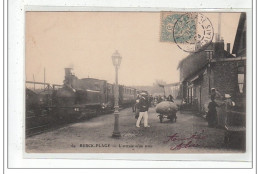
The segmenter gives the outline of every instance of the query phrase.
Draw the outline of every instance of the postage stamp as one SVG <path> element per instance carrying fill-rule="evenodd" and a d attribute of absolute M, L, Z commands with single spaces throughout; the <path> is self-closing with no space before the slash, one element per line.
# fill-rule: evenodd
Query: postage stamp
<path fill-rule="evenodd" d="M 174 44 L 173 32 L 174 26 L 178 19 L 185 13 L 177 12 L 161 12 L 161 20 L 160 31 L 161 29 L 160 37 L 160 41 L 163 42 L 173 42 Z"/>

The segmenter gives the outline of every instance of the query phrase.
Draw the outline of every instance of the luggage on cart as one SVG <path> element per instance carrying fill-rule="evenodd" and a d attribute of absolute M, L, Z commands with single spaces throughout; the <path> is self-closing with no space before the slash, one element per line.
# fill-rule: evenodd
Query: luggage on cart
<path fill-rule="evenodd" d="M 157 104 L 156 109 L 156 111 L 159 115 L 158 116 L 160 120 L 161 124 L 164 118 L 170 119 L 171 122 L 175 121 L 175 123 L 177 118 L 176 113 L 178 109 L 177 105 L 175 103 L 168 101 L 164 101 Z"/>

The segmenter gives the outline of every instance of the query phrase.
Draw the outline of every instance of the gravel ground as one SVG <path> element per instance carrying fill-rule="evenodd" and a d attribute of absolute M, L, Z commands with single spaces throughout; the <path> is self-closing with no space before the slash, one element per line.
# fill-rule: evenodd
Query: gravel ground
<path fill-rule="evenodd" d="M 26 138 L 26 152 L 31 153 L 50 153 L 54 152 L 61 153 L 114 153 L 118 152 L 125 153 L 228 153 L 243 152 L 238 149 L 231 149 L 225 148 L 223 141 L 224 137 L 224 130 L 220 129 L 207 127 L 207 123 L 204 118 L 196 116 L 190 113 L 183 113 L 177 112 L 177 116 L 178 118 L 176 123 L 172 123 L 166 119 L 161 124 L 153 107 L 149 111 L 149 128 L 144 128 L 142 124 L 140 128 L 135 127 L 136 120 L 130 107 L 121 111 L 119 121 L 121 136 L 119 139 L 112 138 L 112 135 L 114 123 L 114 115 L 112 114 L 103 115 L 78 123 L 71 124 L 61 128 L 30 137 Z M 169 136 L 176 135 L 167 142 Z"/>

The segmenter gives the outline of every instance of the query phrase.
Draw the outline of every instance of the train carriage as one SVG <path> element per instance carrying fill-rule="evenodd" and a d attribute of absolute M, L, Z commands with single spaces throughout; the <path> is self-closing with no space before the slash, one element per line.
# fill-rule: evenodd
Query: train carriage
<path fill-rule="evenodd" d="M 125 106 L 123 107 L 131 106 L 135 103 L 136 97 L 136 89 L 133 88 L 120 85 L 119 88 L 119 102 L 120 100 L 119 105 Z"/>
<path fill-rule="evenodd" d="M 109 83 L 107 83 L 106 86 L 106 103 L 105 101 L 106 106 L 104 107 L 111 108 L 113 111 L 114 105 L 114 85 Z"/>

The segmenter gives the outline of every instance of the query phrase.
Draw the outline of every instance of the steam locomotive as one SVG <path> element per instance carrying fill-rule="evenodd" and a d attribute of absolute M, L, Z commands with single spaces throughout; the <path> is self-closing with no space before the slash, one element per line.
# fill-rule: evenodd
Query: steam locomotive
<path fill-rule="evenodd" d="M 115 85 L 109 83 L 105 80 L 101 80 L 92 78 L 88 78 L 78 79 L 72 72 L 72 68 L 65 68 L 65 77 L 63 85 L 53 85 L 51 88 L 49 84 L 48 90 L 37 92 L 26 87 L 26 136 L 32 135 L 62 124 L 67 123 L 75 122 L 82 119 L 91 117 L 96 116 L 102 113 L 108 113 L 114 111 L 114 93 Z M 134 105 L 136 97 L 138 92 L 135 88 L 119 85 L 119 107 L 122 108 Z"/>
<path fill-rule="evenodd" d="M 93 113 L 95 114 L 112 111 L 114 108 L 114 90 L 115 86 L 109 83 L 105 80 L 101 80 L 92 78 L 87 78 L 79 79 L 71 72 L 72 68 L 65 68 L 65 78 L 63 87 L 53 92 L 52 100 L 52 108 L 55 108 L 59 113 L 61 115 L 79 112 L 84 115 L 85 114 Z M 138 91 L 133 88 L 121 85 L 119 85 L 119 106 L 122 107 L 132 106 L 135 102 L 136 97 Z"/>

